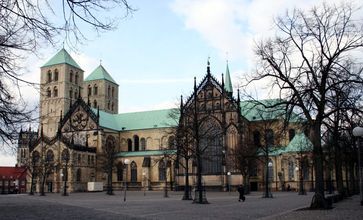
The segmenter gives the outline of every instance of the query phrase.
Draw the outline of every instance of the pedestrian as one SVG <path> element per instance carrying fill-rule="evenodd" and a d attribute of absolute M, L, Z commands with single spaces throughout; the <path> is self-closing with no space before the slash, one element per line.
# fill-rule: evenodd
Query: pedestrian
<path fill-rule="evenodd" d="M 243 185 L 239 185 L 237 191 L 238 189 L 239 195 L 239 200 L 238 200 L 240 203 L 241 199 L 244 203 L 245 199 L 244 193 L 244 189 Z"/>

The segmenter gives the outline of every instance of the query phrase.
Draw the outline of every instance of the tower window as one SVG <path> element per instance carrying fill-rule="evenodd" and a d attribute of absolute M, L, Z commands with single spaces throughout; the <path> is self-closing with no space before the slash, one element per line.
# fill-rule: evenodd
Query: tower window
<path fill-rule="evenodd" d="M 50 69 L 47 74 L 47 81 L 49 84 L 52 80 L 52 74 Z"/>
<path fill-rule="evenodd" d="M 78 79 L 79 77 L 78 72 L 76 72 L 75 77 L 75 84 L 78 84 Z"/>
<path fill-rule="evenodd" d="M 69 92 L 69 96 L 72 100 L 73 92 L 72 87 Z"/>
<path fill-rule="evenodd" d="M 111 89 L 109 85 L 108 88 L 108 97 L 111 97 Z"/>
<path fill-rule="evenodd" d="M 112 112 L 114 109 L 114 103 L 112 103 L 111 108 Z"/>
<path fill-rule="evenodd" d="M 58 79 L 59 73 L 57 69 L 55 69 L 54 74 L 54 81 L 58 81 Z"/>
<path fill-rule="evenodd" d="M 47 97 L 51 97 L 51 92 L 50 88 L 47 88 Z"/>
<path fill-rule="evenodd" d="M 97 108 L 97 102 L 98 101 L 94 100 L 93 105 L 94 108 Z"/>
<path fill-rule="evenodd" d="M 58 91 L 57 87 L 54 87 L 53 92 L 53 96 L 56 97 L 58 96 Z"/>
<path fill-rule="evenodd" d="M 112 87 L 112 97 L 114 97 L 114 87 Z"/>
<path fill-rule="evenodd" d="M 94 95 L 97 95 L 98 93 L 98 88 L 96 84 L 94 86 Z"/>
<path fill-rule="evenodd" d="M 88 96 L 90 96 L 92 91 L 92 89 L 90 85 L 88 85 Z"/>
<path fill-rule="evenodd" d="M 108 102 L 108 109 L 110 109 L 110 102 Z"/>
<path fill-rule="evenodd" d="M 73 71 L 71 69 L 70 74 L 70 82 L 74 81 L 73 80 Z"/>

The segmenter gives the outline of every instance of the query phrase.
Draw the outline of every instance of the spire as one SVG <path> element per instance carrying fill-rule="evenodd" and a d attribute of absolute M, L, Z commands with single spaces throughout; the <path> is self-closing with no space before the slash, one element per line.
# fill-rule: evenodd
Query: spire
<path fill-rule="evenodd" d="M 207 66 L 207 74 L 209 77 L 211 73 L 210 72 L 210 57 L 208 57 Z"/>
<path fill-rule="evenodd" d="M 222 72 L 222 88 L 224 88 L 224 74 Z"/>
<path fill-rule="evenodd" d="M 233 94 L 233 90 L 232 85 L 230 74 L 228 63 L 228 60 L 227 62 L 226 71 L 225 80 L 225 84 L 224 88 L 227 92 L 227 93 L 231 95 Z"/>
<path fill-rule="evenodd" d="M 194 77 L 194 91 L 196 91 L 196 77 Z"/>
<path fill-rule="evenodd" d="M 181 94 L 180 103 L 180 108 L 182 111 L 183 107 L 183 96 Z"/>

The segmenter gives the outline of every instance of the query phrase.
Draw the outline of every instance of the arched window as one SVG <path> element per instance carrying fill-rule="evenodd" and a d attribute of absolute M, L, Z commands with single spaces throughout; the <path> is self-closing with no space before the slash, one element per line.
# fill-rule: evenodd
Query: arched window
<path fill-rule="evenodd" d="M 266 145 L 269 147 L 274 145 L 274 133 L 272 129 L 267 129 L 266 131 L 265 142 L 266 140 Z"/>
<path fill-rule="evenodd" d="M 108 94 L 107 92 L 109 98 L 110 96 L 111 98 L 111 89 L 109 85 L 108 87 Z"/>
<path fill-rule="evenodd" d="M 54 160 L 54 154 L 52 150 L 48 150 L 46 154 L 46 161 L 49 162 L 53 162 Z"/>
<path fill-rule="evenodd" d="M 96 84 L 94 86 L 94 95 L 97 95 L 98 93 L 98 88 Z"/>
<path fill-rule="evenodd" d="M 174 136 L 170 136 L 168 139 L 168 148 L 171 149 L 176 149 L 175 137 Z"/>
<path fill-rule="evenodd" d="M 82 169 L 78 168 L 76 174 L 76 180 L 77 182 L 81 182 L 81 170 Z"/>
<path fill-rule="evenodd" d="M 97 108 L 97 102 L 98 101 L 94 100 L 93 105 L 94 108 Z"/>
<path fill-rule="evenodd" d="M 75 77 L 75 84 L 78 84 L 78 81 L 79 77 L 78 72 L 76 72 Z"/>
<path fill-rule="evenodd" d="M 253 133 L 253 137 L 254 145 L 258 147 L 261 146 L 261 136 L 259 131 L 255 130 Z"/>
<path fill-rule="evenodd" d="M 47 91 L 47 97 L 51 97 L 51 90 L 48 86 Z"/>
<path fill-rule="evenodd" d="M 70 73 L 70 77 L 69 81 L 72 82 L 73 80 L 73 71 L 71 69 Z"/>
<path fill-rule="evenodd" d="M 139 138 L 136 134 L 134 137 L 134 151 L 139 151 Z"/>
<path fill-rule="evenodd" d="M 78 94 L 76 90 L 75 90 L 74 94 L 74 98 L 77 99 L 78 95 L 77 97 Z"/>
<path fill-rule="evenodd" d="M 203 135 L 200 140 L 200 148 L 203 152 L 202 163 L 202 174 L 218 174 L 222 172 L 223 153 L 221 153 L 224 148 L 222 142 L 222 138 L 223 132 L 221 127 L 218 121 L 213 118 L 208 118 L 200 124 L 200 130 Z"/>
<path fill-rule="evenodd" d="M 289 129 L 289 141 L 290 141 L 294 138 L 295 134 L 295 130 L 293 129 Z"/>
<path fill-rule="evenodd" d="M 107 107 L 110 111 L 110 101 L 108 101 Z"/>
<path fill-rule="evenodd" d="M 133 161 L 132 160 L 131 167 L 131 182 L 137 182 L 137 166 L 135 162 Z"/>
<path fill-rule="evenodd" d="M 92 92 L 92 90 L 91 85 L 88 85 L 88 96 L 90 96 Z"/>
<path fill-rule="evenodd" d="M 146 142 L 145 138 L 141 138 L 140 141 L 141 149 L 142 151 L 146 150 Z"/>
<path fill-rule="evenodd" d="M 114 103 L 112 102 L 111 106 L 111 110 L 114 111 Z"/>
<path fill-rule="evenodd" d="M 53 92 L 53 96 L 56 97 L 58 96 L 58 91 L 57 87 L 54 87 Z"/>
<path fill-rule="evenodd" d="M 47 75 L 47 81 L 49 84 L 52 80 L 52 74 L 51 70 L 48 70 Z"/>
<path fill-rule="evenodd" d="M 39 152 L 38 151 L 34 151 L 32 154 L 32 163 L 36 164 L 37 163 L 39 162 L 40 156 Z"/>
<path fill-rule="evenodd" d="M 164 161 L 162 160 L 160 161 L 159 162 L 159 168 L 158 166 L 159 170 L 158 168 L 159 172 L 159 181 L 164 181 L 166 178 L 166 166 Z"/>
<path fill-rule="evenodd" d="M 292 158 L 289 158 L 288 163 L 288 177 L 289 181 L 293 180 L 294 178 L 295 167 L 294 162 Z"/>
<path fill-rule="evenodd" d="M 129 152 L 133 151 L 132 150 L 132 140 L 131 139 L 127 139 L 128 149 Z"/>
<path fill-rule="evenodd" d="M 123 181 L 123 165 L 120 161 L 117 165 L 117 181 Z"/>
<path fill-rule="evenodd" d="M 114 87 L 112 87 L 112 97 L 114 97 Z"/>
<path fill-rule="evenodd" d="M 54 72 L 54 81 L 58 81 L 59 74 L 58 69 L 55 69 Z"/>
<path fill-rule="evenodd" d="M 74 98 L 73 97 L 73 89 L 71 88 L 70 87 L 69 94 L 70 99 Z"/>

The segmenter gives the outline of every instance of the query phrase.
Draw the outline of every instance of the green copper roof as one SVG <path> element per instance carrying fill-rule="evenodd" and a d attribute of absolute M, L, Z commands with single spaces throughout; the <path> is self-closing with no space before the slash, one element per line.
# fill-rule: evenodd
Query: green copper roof
<path fill-rule="evenodd" d="M 313 150 L 313 146 L 312 142 L 308 139 L 304 133 L 297 133 L 287 146 L 285 150 L 287 152 L 306 152 L 311 151 Z"/>
<path fill-rule="evenodd" d="M 117 84 L 113 78 L 111 76 L 105 69 L 101 64 L 83 81 L 103 80 L 107 80 L 116 84 Z"/>
<path fill-rule="evenodd" d="M 80 67 L 74 60 L 67 51 L 63 48 L 46 63 L 41 67 L 53 66 L 51 65 L 62 64 L 66 64 L 70 65 L 79 69 L 81 69 Z"/>
<path fill-rule="evenodd" d="M 231 79 L 229 69 L 228 62 L 227 64 L 226 70 L 225 81 L 225 90 L 228 92 L 233 93 L 233 91 Z"/>
<path fill-rule="evenodd" d="M 113 114 L 107 113 L 103 111 L 99 111 L 100 113 L 100 126 L 102 127 L 120 131 L 124 131 L 145 129 L 162 128 L 174 127 L 177 125 L 177 121 L 168 116 L 172 109 L 167 109 L 165 110 L 159 110 L 139 112 L 124 113 L 118 114 Z M 97 113 L 97 109 L 93 109 L 94 112 Z"/>
<path fill-rule="evenodd" d="M 260 121 L 267 120 L 284 119 L 286 116 L 286 111 L 283 105 L 276 105 L 279 103 L 283 100 L 280 99 L 265 99 L 267 100 L 249 101 L 243 101 L 240 103 L 241 109 L 241 113 L 247 120 L 252 121 Z M 294 113 L 290 116 L 290 122 L 303 122 L 303 119 Z M 270 106 L 271 108 L 268 107 Z"/>
<path fill-rule="evenodd" d="M 175 150 L 147 150 L 145 151 L 141 151 L 125 152 L 121 152 L 117 154 L 116 153 L 116 157 L 132 157 L 149 156 L 158 156 L 166 154 L 169 155 L 176 154 L 177 151 Z"/>

